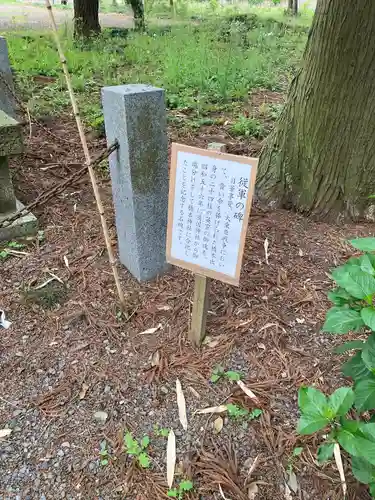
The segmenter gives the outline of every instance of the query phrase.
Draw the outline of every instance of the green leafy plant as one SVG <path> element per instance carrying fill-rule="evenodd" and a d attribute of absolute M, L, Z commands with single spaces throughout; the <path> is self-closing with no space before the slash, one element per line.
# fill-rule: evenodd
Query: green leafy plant
<path fill-rule="evenodd" d="M 15 241 L 9 241 L 2 246 L 4 246 L 3 250 L 0 251 L 0 258 L 1 260 L 5 260 L 12 254 L 6 249 L 20 249 L 25 248 L 25 245 L 17 242 Z"/>
<path fill-rule="evenodd" d="M 188 480 L 182 480 L 177 487 L 172 489 L 168 490 L 167 495 L 168 497 L 177 498 L 178 500 L 182 500 L 184 497 L 185 493 L 190 491 L 192 490 L 194 486 L 192 481 Z"/>
<path fill-rule="evenodd" d="M 225 371 L 222 366 L 218 365 L 214 369 L 210 378 L 210 382 L 214 383 L 218 382 L 220 379 L 225 378 L 231 381 L 237 381 L 241 379 L 242 377 L 241 373 L 234 371 L 228 370 L 230 371 Z"/>
<path fill-rule="evenodd" d="M 338 286 L 327 294 L 333 305 L 327 313 L 323 331 L 336 334 L 345 334 L 351 331 L 361 331 L 368 334 L 366 340 L 358 339 L 346 342 L 334 350 L 337 354 L 352 353 L 342 366 L 342 373 L 353 380 L 353 387 L 341 387 L 328 396 L 313 387 L 300 387 L 298 401 L 301 414 L 297 429 L 300 434 L 313 434 L 326 428 L 328 432 L 328 438 L 319 446 L 317 456 L 319 462 L 324 462 L 332 458 L 336 443 L 352 457 L 352 471 L 357 480 L 368 485 L 371 495 L 375 499 L 375 424 L 372 417 L 368 422 L 368 414 L 363 413 L 375 410 L 375 310 L 374 306 L 375 290 L 375 237 L 354 239 L 350 241 L 353 247 L 365 253 L 359 256 L 352 257 L 343 265 L 333 270 L 331 276 Z"/>
<path fill-rule="evenodd" d="M 255 410 L 250 411 L 235 404 L 229 403 L 231 404 L 225 405 L 227 406 L 228 416 L 233 419 L 245 419 L 252 420 L 259 417 L 262 413 L 262 410 L 258 409 L 253 409 Z"/>
<path fill-rule="evenodd" d="M 146 451 L 150 443 L 150 438 L 146 435 L 139 441 L 133 437 L 130 432 L 126 432 L 124 436 L 124 444 L 126 453 L 130 456 L 135 458 L 140 466 L 143 468 L 149 468 L 151 460 L 149 456 Z"/>
<path fill-rule="evenodd" d="M 162 437 L 167 438 L 169 434 L 169 429 L 167 428 L 161 428 L 156 424 L 153 429 L 155 436 L 160 437 Z"/>
<path fill-rule="evenodd" d="M 109 455 L 108 451 L 107 444 L 106 440 L 102 440 L 100 444 L 99 457 L 100 455 L 100 463 L 103 467 L 104 466 L 108 465 L 109 461 Z"/>
<path fill-rule="evenodd" d="M 265 131 L 263 126 L 260 121 L 254 118 L 247 118 L 244 116 L 242 116 L 235 121 L 230 128 L 230 132 L 234 135 L 241 136 L 250 136 L 259 137 L 263 136 Z"/>

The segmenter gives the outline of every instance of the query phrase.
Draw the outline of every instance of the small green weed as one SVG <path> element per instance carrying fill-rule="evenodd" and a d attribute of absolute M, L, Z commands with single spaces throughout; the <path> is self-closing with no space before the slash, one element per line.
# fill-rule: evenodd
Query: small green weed
<path fill-rule="evenodd" d="M 218 382 L 220 379 L 225 378 L 231 381 L 237 381 L 241 379 L 242 378 L 242 374 L 236 371 L 225 371 L 222 366 L 218 365 L 214 369 L 210 378 L 210 382 L 214 383 Z"/>
<path fill-rule="evenodd" d="M 190 491 L 193 490 L 194 486 L 192 481 L 188 480 L 184 480 L 179 483 L 179 484 L 177 488 L 175 488 L 168 490 L 167 495 L 169 497 L 176 498 L 179 500 L 183 500 L 185 493 Z"/>
<path fill-rule="evenodd" d="M 124 444 L 126 453 L 130 456 L 135 458 L 139 465 L 143 468 L 149 468 L 151 460 L 149 456 L 146 452 L 150 442 L 149 436 L 145 435 L 140 441 L 134 438 L 130 432 L 126 432 L 124 438 Z"/>
<path fill-rule="evenodd" d="M 257 418 L 262 414 L 262 410 L 260 409 L 255 409 L 250 412 L 250 411 L 235 404 L 231 403 L 227 405 L 228 416 L 233 419 L 235 420 L 242 419 L 253 420 Z"/>
<path fill-rule="evenodd" d="M 106 440 L 102 440 L 100 444 L 99 457 L 100 455 L 100 463 L 103 467 L 109 464 L 109 455 L 108 451 L 107 444 Z"/>
<path fill-rule="evenodd" d="M 160 437 L 162 437 L 167 438 L 169 434 L 169 429 L 167 428 L 161 428 L 157 425 L 159 424 L 155 424 L 153 429 L 155 436 Z"/>
<path fill-rule="evenodd" d="M 252 136 L 257 138 L 261 137 L 265 134 L 265 130 L 263 126 L 260 121 L 254 118 L 247 118 L 244 116 L 240 116 L 238 120 L 233 123 L 230 128 L 230 132 L 234 135 L 239 136 L 243 136 L 248 137 Z"/>
<path fill-rule="evenodd" d="M 289 473 L 292 472 L 294 465 L 294 459 L 299 456 L 300 456 L 303 451 L 303 447 L 295 447 L 292 452 L 291 456 L 289 457 L 287 466 L 287 470 Z"/>
<path fill-rule="evenodd" d="M 11 254 L 11 252 L 7 249 L 20 249 L 25 248 L 25 245 L 17 242 L 15 241 L 11 241 L 6 243 L 2 246 L 4 247 L 3 250 L 0 251 L 0 260 L 6 260 Z"/>

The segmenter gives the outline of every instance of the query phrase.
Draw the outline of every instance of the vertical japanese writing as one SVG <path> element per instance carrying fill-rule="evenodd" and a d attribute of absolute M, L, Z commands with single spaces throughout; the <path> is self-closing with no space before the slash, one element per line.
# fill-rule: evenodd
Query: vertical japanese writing
<path fill-rule="evenodd" d="M 248 190 L 248 182 L 249 182 L 248 178 L 240 177 L 238 185 L 237 197 L 237 201 L 235 206 L 236 210 L 234 217 L 236 219 L 240 222 L 242 222 L 244 218 L 244 211 L 246 203 L 247 196 Z"/>

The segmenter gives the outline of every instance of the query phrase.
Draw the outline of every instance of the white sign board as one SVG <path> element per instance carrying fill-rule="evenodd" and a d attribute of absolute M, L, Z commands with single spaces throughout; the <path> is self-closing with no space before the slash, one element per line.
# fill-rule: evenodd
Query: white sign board
<path fill-rule="evenodd" d="M 238 284 L 248 221 L 257 168 L 257 159 L 242 157 L 206 150 L 173 144 L 172 151 L 167 240 L 167 261 L 201 274 L 234 284 Z"/>

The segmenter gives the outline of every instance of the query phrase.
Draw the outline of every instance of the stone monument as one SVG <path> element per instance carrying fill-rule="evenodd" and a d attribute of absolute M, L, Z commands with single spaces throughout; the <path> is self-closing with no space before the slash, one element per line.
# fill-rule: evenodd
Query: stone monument
<path fill-rule="evenodd" d="M 0 109 L 12 117 L 16 119 L 16 108 L 17 108 L 13 93 L 14 92 L 13 79 L 11 67 L 9 59 L 7 43 L 5 38 L 0 37 Z"/>
<path fill-rule="evenodd" d="M 16 198 L 14 193 L 9 166 L 8 158 L 13 155 L 17 155 L 23 152 L 23 147 L 21 129 L 21 124 L 14 118 L 16 115 L 13 96 L 9 89 L 13 89 L 13 85 L 12 76 L 5 39 L 0 37 L 0 241 L 7 241 L 16 238 L 36 233 L 37 229 L 37 222 L 35 217 L 30 213 L 10 223 L 1 224 L 8 218 L 25 207 Z"/>
<path fill-rule="evenodd" d="M 102 88 L 102 96 L 107 140 L 109 145 L 117 139 L 120 148 L 109 159 L 113 198 L 115 210 L 120 259 L 121 263 L 140 281 L 149 280 L 164 272 L 168 267 L 166 263 L 166 237 L 168 202 L 168 142 L 166 130 L 166 110 L 163 90 L 151 86 L 137 84 Z"/>

